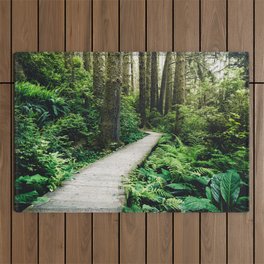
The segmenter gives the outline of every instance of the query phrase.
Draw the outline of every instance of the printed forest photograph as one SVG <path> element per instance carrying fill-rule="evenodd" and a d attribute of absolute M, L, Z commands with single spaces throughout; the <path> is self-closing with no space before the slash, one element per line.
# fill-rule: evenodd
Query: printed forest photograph
<path fill-rule="evenodd" d="M 126 213 L 149 212 L 249 212 L 249 118 L 250 100 L 248 60 L 248 53 L 244 52 L 19 52 L 14 55 L 14 67 L 15 75 L 13 111 L 14 185 L 14 204 L 16 212 L 122 212 Z"/>

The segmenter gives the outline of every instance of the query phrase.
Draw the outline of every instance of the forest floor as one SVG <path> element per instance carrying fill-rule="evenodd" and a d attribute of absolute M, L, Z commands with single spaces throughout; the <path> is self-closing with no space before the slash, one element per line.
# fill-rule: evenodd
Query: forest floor
<path fill-rule="evenodd" d="M 121 212 L 125 199 L 124 191 L 122 187 L 122 181 L 128 176 L 130 172 L 143 162 L 145 158 L 149 155 L 151 151 L 156 145 L 162 134 L 154 132 L 147 131 L 147 136 L 114 152 L 84 168 L 80 172 L 76 174 L 69 180 L 63 182 L 62 187 L 59 187 L 56 191 L 47 193 L 44 197 L 48 198 L 48 202 L 28 207 L 25 211 L 38 212 L 56 212 L 60 211 L 67 212 Z"/>

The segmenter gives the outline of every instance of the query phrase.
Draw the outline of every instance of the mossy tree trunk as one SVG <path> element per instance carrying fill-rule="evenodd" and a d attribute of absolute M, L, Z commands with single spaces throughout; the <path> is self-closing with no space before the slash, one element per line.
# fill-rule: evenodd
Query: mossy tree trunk
<path fill-rule="evenodd" d="M 161 82 L 160 95 L 158 105 L 158 110 L 162 115 L 163 113 L 164 103 L 165 91 L 168 81 L 168 72 L 169 66 L 171 63 L 171 57 L 172 53 L 171 52 L 167 52 L 165 61 L 163 69 L 162 78 Z"/>
<path fill-rule="evenodd" d="M 104 90 L 105 82 L 105 54 L 100 52 L 94 52 L 93 55 L 93 92 L 94 96 L 98 99 L 103 99 Z"/>
<path fill-rule="evenodd" d="M 130 57 L 128 52 L 123 52 L 122 55 L 122 93 L 125 95 L 129 95 L 130 91 L 130 75 L 129 71 L 130 61 Z"/>
<path fill-rule="evenodd" d="M 140 52 L 139 55 L 139 106 L 141 121 L 141 127 L 144 127 L 146 124 L 146 83 L 146 63 L 145 54 L 144 52 Z"/>
<path fill-rule="evenodd" d="M 118 142 L 120 137 L 120 101 L 121 79 L 121 73 L 120 69 L 121 69 L 120 65 L 121 59 L 120 53 L 116 53 L 110 52 L 112 53 L 108 53 L 106 62 L 107 78 L 105 88 L 103 103 L 102 108 L 102 120 L 101 124 L 102 138 L 103 145 L 106 147 L 113 142 Z"/>
<path fill-rule="evenodd" d="M 157 58 L 157 52 L 152 52 L 151 57 L 151 83 L 150 100 L 150 109 L 153 110 L 156 106 L 156 96 L 158 88 L 158 75 Z"/>
<path fill-rule="evenodd" d="M 184 104 L 185 86 L 185 57 L 184 53 L 179 53 L 178 55 L 177 53 L 176 63 L 175 74 L 174 85 L 175 101 L 176 117 L 175 130 L 175 134 L 178 135 L 181 133 L 182 121 L 183 123 L 182 117 L 180 111 L 180 106 Z"/>

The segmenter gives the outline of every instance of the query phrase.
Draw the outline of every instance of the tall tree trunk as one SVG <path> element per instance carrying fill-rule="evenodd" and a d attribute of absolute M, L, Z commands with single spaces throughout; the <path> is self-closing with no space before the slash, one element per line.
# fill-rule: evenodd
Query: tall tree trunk
<path fill-rule="evenodd" d="M 151 82 L 151 54 L 149 51 L 146 56 L 147 56 L 146 65 L 146 101 L 145 99 L 146 103 L 146 109 L 149 109 L 150 107 L 150 98 Z"/>
<path fill-rule="evenodd" d="M 174 74 L 173 73 L 173 66 L 171 62 L 168 67 L 168 73 L 166 85 L 165 103 L 165 107 L 164 111 L 165 115 L 170 111 L 171 111 L 172 101 L 172 94 Z"/>
<path fill-rule="evenodd" d="M 69 83 L 69 87 L 73 89 L 75 76 L 73 64 L 73 59 L 74 53 L 72 52 L 65 52 L 64 55 L 64 59 L 65 67 L 69 73 L 69 80 L 68 78 Z"/>
<path fill-rule="evenodd" d="M 164 101 L 165 91 L 168 81 L 168 70 L 169 66 L 171 63 L 171 52 L 167 52 L 165 61 L 163 69 L 161 84 L 160 95 L 158 105 L 158 110 L 162 115 L 163 113 L 163 107 Z"/>
<path fill-rule="evenodd" d="M 134 84 L 134 61 L 133 52 L 131 52 L 130 59 L 131 65 L 130 63 L 131 67 L 131 91 L 133 94 L 135 89 Z"/>
<path fill-rule="evenodd" d="M 150 106 L 151 112 L 156 106 L 156 96 L 158 89 L 158 75 L 157 58 L 157 52 L 152 52 L 151 57 L 151 83 L 150 100 Z"/>
<path fill-rule="evenodd" d="M 92 53 L 90 52 L 83 52 L 83 57 L 84 69 L 89 72 L 92 73 L 92 69 L 93 63 Z"/>
<path fill-rule="evenodd" d="M 145 102 L 146 96 L 146 68 L 145 63 L 146 65 L 145 58 L 145 54 L 144 52 L 140 52 L 139 55 L 139 93 L 140 91 L 139 100 L 139 105 L 141 120 L 141 127 L 144 127 L 146 123 L 146 100 Z"/>
<path fill-rule="evenodd" d="M 102 108 L 102 121 L 101 125 L 102 137 L 102 141 L 104 146 L 108 146 L 112 142 L 118 142 L 120 137 L 120 99 L 121 81 L 120 62 L 121 60 L 120 53 L 116 53 L 110 52 L 112 53 L 108 53 L 106 69 L 107 69 L 107 79 L 106 83 L 103 103 Z"/>
<path fill-rule="evenodd" d="M 129 69 L 130 63 L 129 58 L 129 54 L 128 52 L 124 52 L 123 54 L 122 52 L 122 93 L 125 95 L 129 95 L 130 86 L 129 81 Z"/>
<path fill-rule="evenodd" d="M 174 88 L 176 95 L 176 104 L 175 102 L 176 114 L 175 133 L 177 135 L 181 134 L 182 120 L 183 122 L 182 117 L 180 112 L 180 108 L 184 103 L 185 83 L 185 56 L 183 53 L 179 53 L 178 55 L 177 53 L 176 64 L 175 73 Z"/>
<path fill-rule="evenodd" d="M 94 54 L 93 52 L 93 92 L 94 96 L 98 99 L 103 99 L 104 90 L 105 80 L 105 56 L 104 54 L 99 52 L 95 52 Z"/>

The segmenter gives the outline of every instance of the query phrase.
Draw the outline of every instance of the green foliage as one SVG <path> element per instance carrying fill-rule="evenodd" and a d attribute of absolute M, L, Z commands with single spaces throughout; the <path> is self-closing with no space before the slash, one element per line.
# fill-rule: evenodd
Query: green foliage
<path fill-rule="evenodd" d="M 121 113 L 121 143 L 111 143 L 109 149 L 102 149 L 100 141 L 101 129 L 101 114 L 102 100 L 94 96 L 92 71 L 88 71 L 84 68 L 82 55 L 76 52 L 72 53 L 15 53 L 16 69 L 15 96 L 15 144 L 16 166 L 16 197 L 15 201 L 17 210 L 21 210 L 32 203 L 36 204 L 45 201 L 39 197 L 49 191 L 53 191 L 60 185 L 62 181 L 68 178 L 79 169 L 111 152 L 124 144 L 131 143 L 141 138 L 146 134 L 138 130 L 140 120 L 136 111 L 135 98 L 131 96 L 122 98 Z"/>
<path fill-rule="evenodd" d="M 139 130 L 140 120 L 139 116 L 136 111 L 135 109 L 135 105 L 134 98 L 132 97 L 123 96 L 121 102 L 121 114 L 120 118 L 121 128 L 121 135 L 120 140 L 127 144 L 127 143 L 131 143 L 140 139 L 144 136 L 144 133 Z"/>
<path fill-rule="evenodd" d="M 242 182 L 239 173 L 233 166 L 235 162 L 232 158 L 231 154 L 225 158 L 223 154 L 218 154 L 221 161 L 223 172 L 216 161 L 216 157 L 203 145 L 196 145 L 188 146 L 182 143 L 179 139 L 169 135 L 164 135 L 161 139 L 158 146 L 152 153 L 141 167 L 134 171 L 125 185 L 127 201 L 124 211 L 133 211 L 133 210 L 145 212 L 146 210 L 150 212 L 165 211 L 177 211 L 190 212 L 201 211 L 205 212 L 232 211 L 244 211 L 248 210 L 247 192 L 243 189 L 244 183 L 247 187 L 248 180 L 245 176 L 245 183 Z M 242 175 L 248 174 L 248 167 L 245 165 Z"/>
<path fill-rule="evenodd" d="M 210 200 L 204 198 L 200 198 L 189 196 L 190 197 L 186 197 L 182 206 L 182 211 L 185 212 L 206 212 L 219 212 L 219 210 L 212 204 Z"/>

